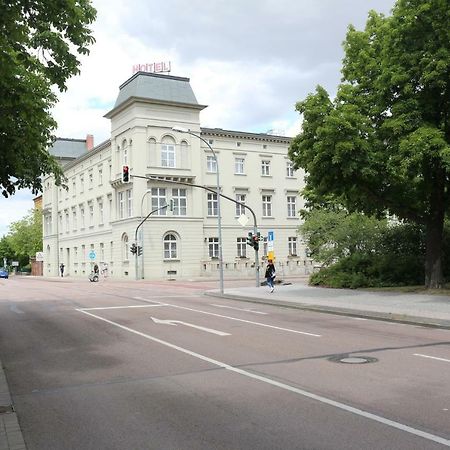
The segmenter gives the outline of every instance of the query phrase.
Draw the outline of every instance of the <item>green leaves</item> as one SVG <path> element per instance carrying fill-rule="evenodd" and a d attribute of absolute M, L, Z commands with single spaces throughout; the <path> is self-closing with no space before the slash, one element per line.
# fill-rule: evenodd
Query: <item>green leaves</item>
<path fill-rule="evenodd" d="M 66 80 L 79 72 L 79 61 L 76 54 L 87 54 L 89 45 L 95 41 L 88 26 L 95 20 L 96 12 L 89 0 L 43 0 L 31 2 L 27 0 L 9 0 L 0 2 L 0 191 L 6 197 L 14 193 L 17 188 L 28 187 L 35 193 L 41 190 L 41 175 L 54 173 L 57 183 L 61 182 L 62 172 L 59 166 L 47 151 L 54 138 L 52 134 L 56 127 L 56 123 L 51 116 L 50 111 L 58 99 L 51 89 L 54 85 L 61 91 L 66 90 Z"/>
<path fill-rule="evenodd" d="M 334 100 L 330 100 L 325 90 L 319 87 L 316 92 L 297 104 L 297 110 L 304 116 L 303 131 L 292 141 L 289 154 L 297 168 L 303 168 L 307 173 L 307 185 L 304 193 L 310 206 L 315 206 L 332 197 L 350 211 L 360 211 L 370 214 L 389 214 L 421 224 L 432 224 L 438 216 L 441 222 L 450 209 L 450 173 L 449 162 L 450 148 L 450 11 L 447 0 L 398 0 L 390 18 L 371 11 L 364 31 L 357 31 L 350 25 L 344 46 L 343 79 Z M 429 255 L 428 267 L 438 267 L 439 254 Z"/>

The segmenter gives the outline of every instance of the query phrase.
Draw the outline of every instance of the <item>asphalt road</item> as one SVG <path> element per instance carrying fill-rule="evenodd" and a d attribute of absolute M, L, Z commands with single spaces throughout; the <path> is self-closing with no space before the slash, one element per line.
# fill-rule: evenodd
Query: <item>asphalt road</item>
<path fill-rule="evenodd" d="M 450 447 L 450 331 L 302 311 L 203 296 L 203 290 L 217 287 L 215 283 L 149 282 L 67 282 L 17 278 L 0 282 L 0 354 L 27 448 L 40 450 L 103 449 L 439 449 Z M 360 358 L 369 362 L 357 364 Z"/>

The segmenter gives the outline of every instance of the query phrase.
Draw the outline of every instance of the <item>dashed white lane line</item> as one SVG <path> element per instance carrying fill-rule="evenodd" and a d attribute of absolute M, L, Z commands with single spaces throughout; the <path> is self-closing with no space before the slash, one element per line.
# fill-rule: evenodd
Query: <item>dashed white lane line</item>
<path fill-rule="evenodd" d="M 423 431 L 383 417 L 333 400 L 277 381 L 272 379 L 243 370 L 184 348 L 130 328 L 84 310 L 76 309 L 80 312 L 134 334 L 199 359 L 243 376 L 257 380 L 299 395 L 303 396 L 348 412 L 383 424 L 437 443 L 450 447 L 450 440 Z"/>
<path fill-rule="evenodd" d="M 213 306 L 223 308 L 231 309 L 240 311 L 254 313 L 254 314 L 267 315 L 267 313 L 265 312 L 257 311 L 250 309 L 246 309 L 228 306 L 227 305 L 211 304 L 209 305 Z"/>
<path fill-rule="evenodd" d="M 295 330 L 275 326 L 246 320 L 218 314 L 214 313 L 186 307 L 184 307 L 177 305 L 170 304 L 166 304 L 166 306 L 177 308 L 214 316 L 218 317 L 250 324 L 269 328 L 299 334 L 306 335 L 314 337 L 320 337 L 322 336 L 317 334 Z M 135 299 L 143 301 L 148 301 L 154 303 L 156 301 L 146 299 L 141 297 L 132 297 Z"/>
<path fill-rule="evenodd" d="M 450 359 L 448 359 L 437 357 L 432 356 L 428 355 L 420 354 L 414 354 L 414 356 L 418 356 L 420 357 L 432 359 L 436 360 L 450 363 Z"/>

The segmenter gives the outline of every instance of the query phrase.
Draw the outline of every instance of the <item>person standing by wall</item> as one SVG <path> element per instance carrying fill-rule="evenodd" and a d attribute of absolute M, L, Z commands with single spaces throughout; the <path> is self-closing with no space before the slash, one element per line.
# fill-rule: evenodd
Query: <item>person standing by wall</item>
<path fill-rule="evenodd" d="M 65 276 L 64 275 L 64 267 L 65 267 L 63 263 L 61 263 L 60 267 L 61 277 Z"/>
<path fill-rule="evenodd" d="M 274 265 L 271 259 L 269 259 L 268 262 L 266 269 L 265 275 L 267 284 L 269 286 L 271 294 L 274 290 L 274 280 L 276 276 L 276 270 Z"/>

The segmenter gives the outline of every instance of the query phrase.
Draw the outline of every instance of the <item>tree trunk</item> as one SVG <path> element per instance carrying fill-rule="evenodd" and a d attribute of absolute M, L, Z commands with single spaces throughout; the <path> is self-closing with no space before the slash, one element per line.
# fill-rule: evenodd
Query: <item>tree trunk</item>
<path fill-rule="evenodd" d="M 431 221 L 427 224 L 426 235 L 426 246 L 425 269 L 425 287 L 429 289 L 437 289 L 443 287 L 442 258 L 443 225 L 444 221 L 442 216 L 442 220 L 438 221 Z"/>
<path fill-rule="evenodd" d="M 442 268 L 442 254 L 443 232 L 445 212 L 444 190 L 445 182 L 445 172 L 440 168 L 436 171 L 430 201 L 430 213 L 426 225 L 426 245 L 425 268 L 425 287 L 429 289 L 438 289 L 443 287 L 444 283 Z"/>

